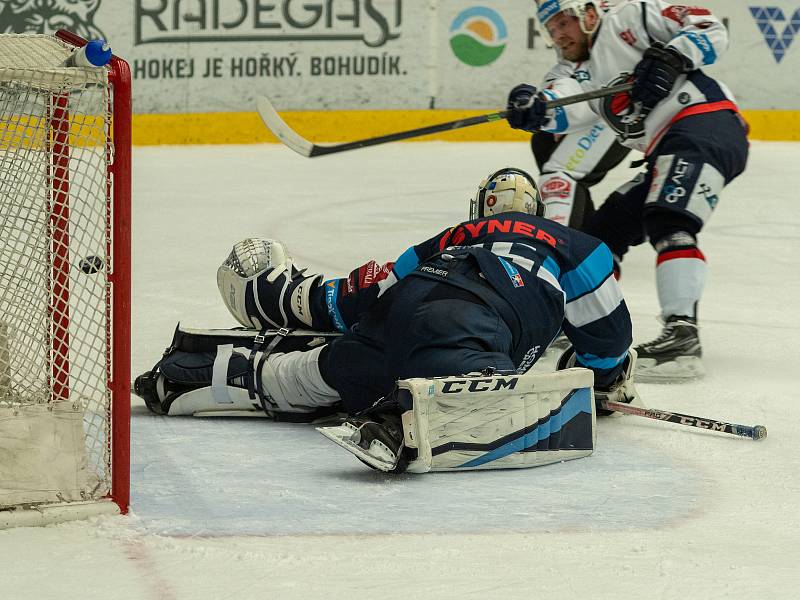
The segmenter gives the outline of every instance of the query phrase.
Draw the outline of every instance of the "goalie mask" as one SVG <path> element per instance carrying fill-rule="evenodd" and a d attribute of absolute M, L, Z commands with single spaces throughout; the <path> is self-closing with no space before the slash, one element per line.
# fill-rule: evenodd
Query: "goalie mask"
<path fill-rule="evenodd" d="M 524 171 L 514 168 L 504 168 L 490 175 L 482 181 L 475 196 L 471 201 L 470 212 L 470 220 L 512 211 L 521 212 L 538 216 L 543 216 L 545 207 L 542 201 L 537 187 L 532 177 Z"/>

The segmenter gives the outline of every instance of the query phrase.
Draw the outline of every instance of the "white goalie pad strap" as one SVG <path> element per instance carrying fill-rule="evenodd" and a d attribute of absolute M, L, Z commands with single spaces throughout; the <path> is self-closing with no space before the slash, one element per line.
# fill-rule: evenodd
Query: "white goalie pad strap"
<path fill-rule="evenodd" d="M 231 403 L 221 404 L 217 402 L 211 387 L 203 387 L 182 394 L 171 403 L 168 413 L 169 416 L 221 416 L 225 415 L 234 416 L 267 416 L 259 404 L 249 398 L 248 390 L 232 387 L 227 387 L 227 393 Z"/>
<path fill-rule="evenodd" d="M 589 369 L 575 368 L 548 374 L 528 374 L 501 376 L 472 376 L 401 380 L 397 384 L 411 395 L 413 408 L 402 416 L 406 447 L 417 449 L 418 457 L 406 469 L 414 474 L 435 471 L 532 467 L 589 456 L 595 448 L 595 409 L 593 391 L 593 374 Z"/>
<path fill-rule="evenodd" d="M 212 394 L 215 402 L 220 405 L 231 405 L 233 402 L 228 391 L 227 379 L 228 367 L 233 351 L 233 344 L 218 346 L 212 372 Z"/>

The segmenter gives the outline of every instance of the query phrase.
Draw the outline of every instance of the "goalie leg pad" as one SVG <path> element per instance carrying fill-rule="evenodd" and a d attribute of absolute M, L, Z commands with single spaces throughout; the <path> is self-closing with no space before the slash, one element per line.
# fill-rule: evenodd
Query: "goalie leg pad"
<path fill-rule="evenodd" d="M 139 376 L 134 383 L 134 392 L 144 399 L 149 409 L 156 414 L 173 416 L 225 411 L 254 411 L 262 409 L 257 399 L 251 399 L 246 385 L 243 389 L 228 386 L 228 382 L 243 381 L 248 376 L 249 366 L 247 357 L 233 351 L 233 345 L 221 345 L 216 352 L 188 352 L 172 348 L 153 369 Z"/>
<path fill-rule="evenodd" d="M 332 406 L 338 402 L 338 394 L 324 383 L 319 374 L 317 359 L 324 344 L 339 335 L 306 331 L 289 332 L 242 330 L 185 330 L 178 325 L 171 344 L 154 368 L 140 376 L 134 382 L 134 392 L 144 399 L 149 409 L 157 414 L 186 415 L 240 411 L 250 412 L 264 410 L 269 416 L 279 420 L 308 421 L 333 412 Z M 284 351 L 267 355 L 263 352 L 252 352 L 253 347 L 269 347 L 276 341 L 275 349 Z M 251 366 L 250 354 L 254 359 Z"/>
<path fill-rule="evenodd" d="M 417 458 L 410 463 L 407 470 L 415 472 L 533 467 L 589 456 L 595 448 L 595 411 L 592 387 L 593 375 L 588 369 L 571 369 L 550 374 L 450 377 L 430 380 L 414 379 L 398 382 L 399 387 L 407 392 L 411 410 L 403 415 L 406 448 L 417 449 Z"/>
<path fill-rule="evenodd" d="M 228 344 L 251 349 L 257 344 L 267 347 L 280 335 L 280 339 L 273 350 L 281 352 L 302 351 L 309 350 L 328 343 L 341 336 L 339 332 L 322 332 L 304 329 L 285 330 L 269 329 L 262 331 L 255 329 L 202 329 L 182 327 L 179 323 L 174 333 L 173 340 L 165 352 L 165 355 L 174 350 L 181 350 L 187 352 L 215 352 L 218 346 Z"/>
<path fill-rule="evenodd" d="M 396 409 L 401 415 L 403 439 L 387 445 L 381 436 L 365 437 L 357 416 L 336 427 L 318 428 L 321 433 L 369 465 L 384 471 L 423 473 L 431 471 L 453 471 L 531 467 L 585 457 L 593 452 L 595 445 L 595 409 L 592 389 L 593 375 L 588 369 L 570 369 L 551 374 L 535 375 L 529 373 L 492 376 L 475 375 L 426 379 L 399 380 Z"/>

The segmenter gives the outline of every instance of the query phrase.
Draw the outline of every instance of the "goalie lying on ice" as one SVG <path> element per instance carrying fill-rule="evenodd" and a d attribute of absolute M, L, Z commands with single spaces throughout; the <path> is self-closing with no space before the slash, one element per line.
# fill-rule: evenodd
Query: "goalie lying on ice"
<path fill-rule="evenodd" d="M 512 378 L 527 391 L 504 404 L 477 402 L 478 411 L 497 438 L 482 437 L 481 448 L 487 449 L 516 434 L 513 452 L 532 452 L 543 441 L 544 419 L 563 424 L 586 414 L 583 440 L 593 438 L 594 407 L 586 391 L 593 383 L 574 371 L 537 385 L 527 372 L 562 329 L 575 348 L 563 367 L 580 367 L 593 377 L 594 395 L 611 394 L 619 401 L 637 401 L 629 376 L 636 355 L 630 355 L 631 319 L 612 272 L 612 257 L 607 247 L 596 239 L 543 218 L 539 193 L 529 175 L 516 169 L 502 169 L 482 181 L 472 202 L 470 219 L 406 250 L 395 262 L 379 266 L 373 261 L 353 271 L 348 277 L 330 280 L 298 270 L 282 242 L 249 239 L 237 244 L 218 272 L 218 284 L 226 306 L 246 330 L 194 335 L 179 331 L 159 364 L 136 380 L 135 389 L 153 412 L 172 415 L 259 409 L 278 420 L 309 421 L 341 410 L 350 416 L 329 437 L 378 469 L 401 470 L 411 463 L 416 470 L 460 467 L 455 463 L 416 463 L 432 435 L 440 435 L 414 386 L 407 382 L 475 373 Z M 515 403 L 537 418 L 529 422 L 497 417 L 495 405 L 505 410 Z M 465 410 L 470 403 L 468 397 L 452 395 L 429 404 L 439 410 L 457 400 Z M 435 400 L 449 384 L 447 379 L 427 383 Z M 541 385 L 549 386 L 554 394 L 539 397 Z M 576 448 L 553 440 L 555 450 Z M 478 379 L 462 377 L 469 391 Z M 313 330 L 290 334 L 295 327 Z M 577 394 L 584 402 L 568 401 Z M 528 466 L 508 463 L 490 466 Z"/>

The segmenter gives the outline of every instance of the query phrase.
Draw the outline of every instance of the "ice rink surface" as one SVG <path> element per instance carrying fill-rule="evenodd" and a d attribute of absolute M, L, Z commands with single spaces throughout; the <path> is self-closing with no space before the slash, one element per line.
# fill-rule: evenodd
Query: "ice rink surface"
<path fill-rule="evenodd" d="M 392 476 L 372 472 L 309 427 L 255 419 L 162 418 L 148 414 L 141 400 L 133 399 L 132 515 L 47 527 L 0 531 L 0 598 L 10 600 L 93 599 L 189 600 L 347 598 L 570 598 L 791 599 L 800 597 L 800 488 L 799 431 L 800 256 L 800 144 L 755 142 L 747 172 L 728 188 L 699 242 L 711 268 L 700 313 L 706 378 L 682 385 L 638 385 L 649 406 L 740 423 L 767 425 L 770 437 L 760 443 L 631 416 L 598 422 L 598 450 L 587 459 L 526 470 Z M 335 277 L 370 259 L 391 260 L 408 247 L 467 217 L 468 200 L 482 176 L 505 165 L 535 170 L 526 144 L 476 144 L 428 142 L 391 145 L 316 159 L 305 159 L 278 145 L 136 148 L 134 156 L 133 372 L 149 369 L 167 345 L 177 322 L 199 327 L 235 326 L 218 297 L 214 273 L 234 242 L 249 236 L 282 238 L 300 264 Z M 636 343 L 658 334 L 653 249 L 641 245 L 624 259 L 622 285 L 634 322 Z M 593 191 L 596 203 L 635 172 L 622 167 Z"/>

